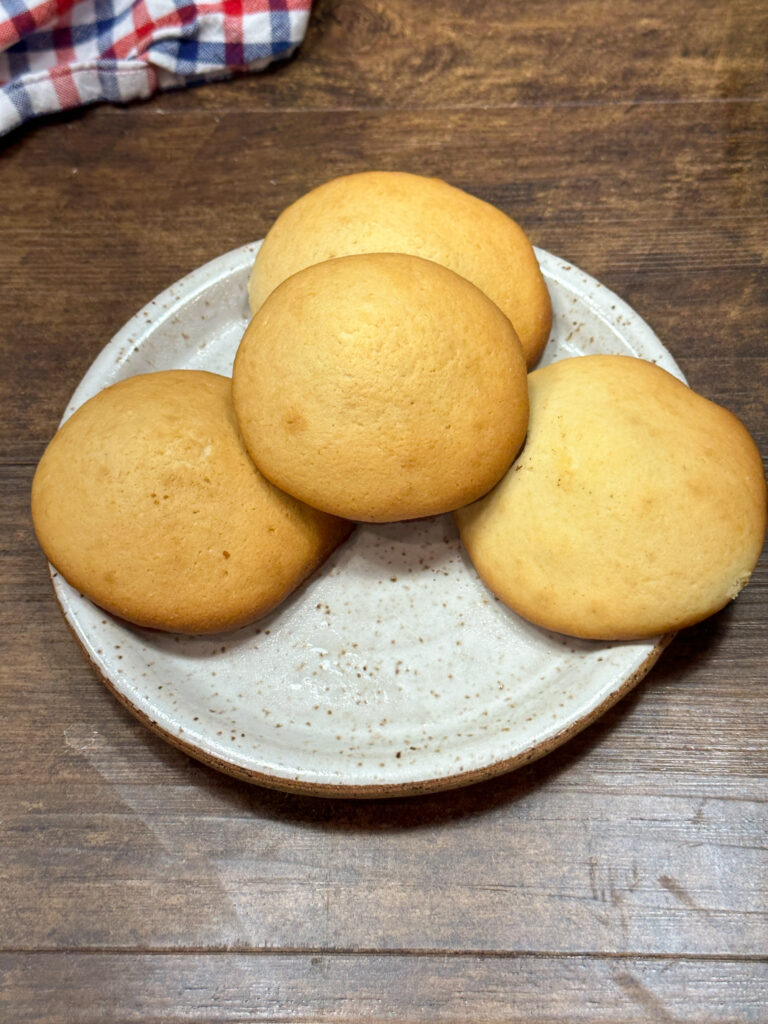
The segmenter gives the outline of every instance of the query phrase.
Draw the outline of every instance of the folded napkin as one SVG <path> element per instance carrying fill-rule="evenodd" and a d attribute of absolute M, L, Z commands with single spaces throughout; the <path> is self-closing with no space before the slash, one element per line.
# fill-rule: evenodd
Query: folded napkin
<path fill-rule="evenodd" d="M 102 100 L 121 102 L 149 97 L 154 91 L 228 77 L 236 71 L 260 70 L 276 59 L 288 57 L 303 40 L 312 0 L 132 0 L 0 0 L 0 134 L 35 116 Z"/>

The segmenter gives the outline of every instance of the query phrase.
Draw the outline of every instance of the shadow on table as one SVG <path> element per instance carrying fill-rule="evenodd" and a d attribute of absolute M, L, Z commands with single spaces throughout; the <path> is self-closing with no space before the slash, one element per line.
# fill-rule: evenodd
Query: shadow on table
<path fill-rule="evenodd" d="M 283 793 L 248 784 L 222 775 L 201 764 L 193 763 L 199 782 L 216 790 L 219 798 L 239 808 L 267 818 L 291 821 L 299 827 L 375 832 L 424 828 L 469 818 L 524 799 L 544 786 L 550 785 L 608 741 L 615 730 L 624 723 L 651 690 L 673 683 L 683 684 L 686 676 L 693 673 L 711 658 L 727 631 L 733 608 L 729 606 L 715 616 L 678 634 L 646 678 L 631 692 L 597 721 L 561 747 L 532 764 L 489 780 L 466 787 L 435 794 L 378 800 L 331 799 Z"/>

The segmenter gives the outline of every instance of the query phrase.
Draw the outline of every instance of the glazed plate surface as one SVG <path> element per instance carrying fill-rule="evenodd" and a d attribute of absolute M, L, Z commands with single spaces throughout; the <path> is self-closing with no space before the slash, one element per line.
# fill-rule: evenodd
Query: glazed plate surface
<path fill-rule="evenodd" d="M 502 605 L 480 582 L 462 548 L 451 515 L 407 523 L 362 526 L 291 598 L 267 618 L 234 633 L 202 638 L 160 634 L 124 624 L 92 605 L 52 570 L 55 591 L 67 620 L 94 667 L 117 697 L 144 723 L 193 756 L 232 775 L 275 788 L 331 796 L 395 796 L 451 788 L 499 774 L 546 754 L 591 722 L 633 687 L 655 662 L 667 639 L 609 644 L 574 640 L 530 626 Z M 142 309 L 101 352 L 75 391 L 64 418 L 102 388 L 135 374 L 173 368 L 205 369 L 229 375 L 239 340 L 248 322 L 247 279 L 259 242 L 213 260 L 168 289 Z M 540 365 L 567 357 L 599 352 L 642 356 L 684 379 L 671 356 L 640 317 L 596 280 L 547 252 L 536 250 L 555 308 L 552 334 Z"/>

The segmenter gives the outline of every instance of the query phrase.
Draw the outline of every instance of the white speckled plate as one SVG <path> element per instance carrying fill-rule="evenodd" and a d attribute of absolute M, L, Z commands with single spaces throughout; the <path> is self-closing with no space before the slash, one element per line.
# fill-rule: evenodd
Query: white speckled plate
<path fill-rule="evenodd" d="M 194 638 L 162 634 L 131 627 L 103 613 L 53 572 L 55 591 L 71 628 L 107 685 L 143 722 L 191 755 L 232 774 L 273 787 L 322 795 L 392 796 L 451 788 L 501 773 L 547 753 L 599 716 L 644 676 L 669 638 L 640 643 L 591 643 L 548 633 L 521 621 L 486 590 L 463 553 L 450 515 L 410 523 L 363 527 L 280 609 L 255 625 L 218 637 Z M 248 316 L 246 282 L 258 242 L 222 256 L 189 275 L 153 300 L 116 335 L 89 369 L 69 404 L 67 415 L 102 388 L 134 374 L 169 368 L 202 368 L 228 374 Z M 537 251 L 554 303 L 554 330 L 542 362 L 593 352 L 626 353 L 652 360 L 681 378 L 680 370 L 648 326 L 621 300 L 584 273 L 543 251 Z"/>

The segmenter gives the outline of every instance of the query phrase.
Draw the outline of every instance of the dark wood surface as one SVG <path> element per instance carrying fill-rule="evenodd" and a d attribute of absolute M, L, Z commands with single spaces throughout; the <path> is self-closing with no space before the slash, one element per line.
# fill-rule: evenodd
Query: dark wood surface
<path fill-rule="evenodd" d="M 104 105 L 34 123 L 0 142 L 0 345 L 2 349 L 2 699 L 0 717 L 0 1019 L 7 1022 L 246 1021 L 762 1022 L 768 1020 L 766 806 L 767 579 L 765 555 L 747 590 L 724 612 L 678 636 L 643 684 L 587 731 L 543 760 L 515 773 L 454 793 L 380 803 L 318 800 L 266 791 L 222 776 L 162 743 L 117 704 L 88 667 L 59 614 L 29 522 L 31 473 L 76 384 L 111 335 L 156 293 L 202 262 L 264 234 L 280 208 L 312 186 L 340 173 L 374 167 L 436 174 L 499 205 L 523 224 L 535 242 L 601 279 L 650 322 L 696 389 L 738 414 L 766 453 L 768 176 L 767 5 L 753 0 L 462 2 L 317 0 L 305 43 L 294 60 L 264 74 L 170 94 L 122 109 Z"/>

